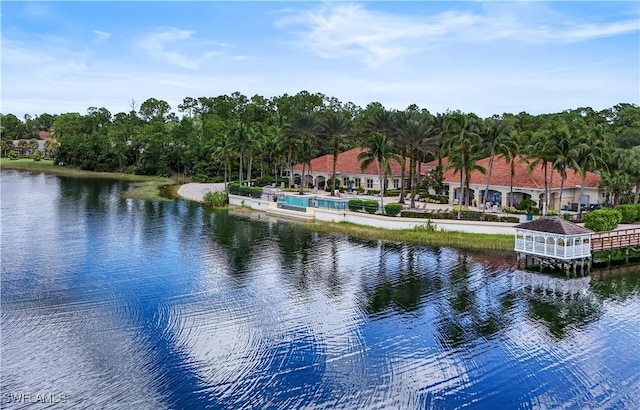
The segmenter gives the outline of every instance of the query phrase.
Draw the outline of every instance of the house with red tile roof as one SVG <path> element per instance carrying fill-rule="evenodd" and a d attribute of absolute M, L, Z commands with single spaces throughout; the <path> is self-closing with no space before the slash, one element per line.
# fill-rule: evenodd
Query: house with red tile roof
<path fill-rule="evenodd" d="M 341 181 L 340 186 L 345 187 L 359 188 L 377 190 L 381 188 L 379 173 L 379 167 L 376 160 L 363 170 L 361 168 L 361 162 L 357 158 L 359 154 L 365 150 L 362 148 L 356 148 L 351 150 L 339 153 L 336 166 L 336 178 Z M 333 154 L 328 154 L 313 159 L 310 164 L 305 167 L 305 172 L 304 181 L 307 186 L 313 186 L 322 189 L 325 187 L 326 181 L 332 178 Z M 387 177 L 386 185 L 388 189 L 399 189 L 401 185 L 402 166 L 396 161 L 391 159 L 390 163 L 391 173 Z M 294 179 L 298 184 L 301 180 L 302 164 L 298 164 L 293 167 Z M 407 157 L 405 167 L 405 186 L 408 186 L 409 174 L 409 160 Z M 425 163 L 421 167 L 421 173 L 424 174 L 429 171 Z"/>
<path fill-rule="evenodd" d="M 514 161 L 514 173 L 512 178 L 510 164 L 502 157 L 494 158 L 488 192 L 484 193 L 487 182 L 489 158 L 477 161 L 477 165 L 487 170 L 484 174 L 479 171 L 472 172 L 469 185 L 470 191 L 469 196 L 476 204 L 480 205 L 484 202 L 492 206 L 510 206 L 509 198 L 511 189 L 513 185 L 513 203 L 517 204 L 526 199 L 532 199 L 538 204 L 544 203 L 545 184 L 544 179 L 544 170 L 540 164 L 529 171 L 527 162 L 524 157 L 517 156 Z M 600 175 L 588 172 L 584 178 L 572 169 L 567 169 L 567 176 L 564 182 L 562 197 L 560 197 L 561 177 L 559 172 L 551 170 L 551 166 L 547 165 L 547 176 L 551 209 L 558 209 L 559 204 L 581 203 L 585 205 L 601 203 L 604 195 L 599 191 Z M 460 196 L 460 173 L 447 167 L 448 162 L 445 157 L 443 161 L 444 168 L 443 183 L 448 187 L 450 203 L 456 204 Z M 429 169 L 434 169 L 438 162 L 434 161 L 427 164 Z"/>

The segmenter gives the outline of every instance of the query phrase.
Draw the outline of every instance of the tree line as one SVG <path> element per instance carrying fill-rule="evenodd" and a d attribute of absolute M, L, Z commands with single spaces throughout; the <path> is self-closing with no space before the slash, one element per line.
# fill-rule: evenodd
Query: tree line
<path fill-rule="evenodd" d="M 598 172 L 609 203 L 637 202 L 640 189 L 640 108 L 636 104 L 622 103 L 600 111 L 582 107 L 555 113 L 532 115 L 525 112 L 497 114 L 487 118 L 459 111 L 433 113 L 414 104 L 403 110 L 388 109 L 378 102 L 372 102 L 363 108 L 322 94 L 303 91 L 296 94 L 267 98 L 256 94 L 250 98 L 238 92 L 214 97 L 185 97 L 175 113 L 166 101 L 150 98 L 140 104 L 131 101 L 129 112 L 110 113 L 106 108 L 89 107 L 86 114 L 75 113 L 28 115 L 21 119 L 12 114 L 1 115 L 2 155 L 16 149 L 9 141 L 31 139 L 40 131 L 50 131 L 47 151 L 57 163 L 93 171 L 114 171 L 150 175 L 181 175 L 198 182 L 246 181 L 253 180 L 276 181 L 297 163 L 307 167 L 313 157 L 329 153 L 335 158 L 332 185 L 339 183 L 335 178 L 335 159 L 338 153 L 356 147 L 365 147 L 362 162 L 379 161 L 382 171 L 391 159 L 401 162 L 408 158 L 408 186 L 404 187 L 405 175 L 401 177 L 401 190 L 414 192 L 422 182 L 418 171 L 422 162 L 447 158 L 446 167 L 454 169 L 462 187 L 460 204 L 470 204 L 469 183 L 471 173 L 477 170 L 486 174 L 488 187 L 494 160 L 502 156 L 513 169 L 517 161 L 526 161 L 531 170 L 538 168 L 545 173 L 545 185 L 551 184 L 552 169 L 560 173 L 562 190 L 567 170 L 572 169 L 584 177 L 587 172 Z M 477 160 L 489 158 L 487 170 L 478 166 Z"/>

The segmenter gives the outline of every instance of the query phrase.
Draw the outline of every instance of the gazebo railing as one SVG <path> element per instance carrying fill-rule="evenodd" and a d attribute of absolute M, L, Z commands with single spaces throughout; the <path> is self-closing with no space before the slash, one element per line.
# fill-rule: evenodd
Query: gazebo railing
<path fill-rule="evenodd" d="M 575 245 L 559 245 L 542 242 L 527 241 L 523 239 L 517 239 L 515 243 L 515 251 L 519 251 L 542 256 L 562 258 L 576 258 L 589 257 L 591 254 L 591 247 L 589 242 L 581 242 Z"/>

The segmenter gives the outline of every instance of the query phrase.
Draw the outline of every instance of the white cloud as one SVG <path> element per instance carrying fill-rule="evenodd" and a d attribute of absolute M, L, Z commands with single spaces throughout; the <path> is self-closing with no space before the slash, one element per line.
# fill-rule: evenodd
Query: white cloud
<path fill-rule="evenodd" d="M 138 47 L 151 56 L 158 60 L 170 65 L 191 69 L 199 69 L 205 60 L 215 57 L 220 57 L 225 55 L 225 51 L 219 49 L 215 50 L 209 49 L 205 51 L 199 50 L 208 47 L 215 46 L 223 49 L 231 47 L 230 45 L 213 41 L 204 42 L 195 39 L 196 32 L 189 30 L 183 30 L 171 27 L 166 27 L 147 35 L 138 42 Z"/>
<path fill-rule="evenodd" d="M 98 30 L 94 30 L 93 32 L 95 35 L 96 41 L 105 41 L 109 39 L 112 35 L 113 34 L 104 31 Z"/>
<path fill-rule="evenodd" d="M 557 20 L 544 20 L 544 25 L 516 12 L 490 10 L 482 14 L 467 12 L 449 11 L 436 14 L 412 15 L 412 16 L 370 11 L 362 5 L 350 4 L 325 4 L 320 7 L 304 10 L 290 11 L 276 22 L 276 28 L 295 28 L 301 48 L 309 49 L 321 57 L 331 59 L 350 57 L 359 57 L 368 67 L 374 67 L 398 57 L 424 50 L 432 44 L 470 44 L 510 39 L 530 44 L 549 43 L 566 43 L 581 42 L 606 37 L 628 34 L 640 31 L 640 26 L 637 19 L 600 23 L 585 23 L 557 21 L 561 18 L 557 13 L 545 13 L 545 17 Z"/>
<path fill-rule="evenodd" d="M 181 30 L 174 28 L 165 28 L 160 31 L 145 36 L 137 45 L 149 55 L 168 64 L 186 68 L 194 69 L 199 67 L 198 61 L 176 51 L 172 51 L 167 49 L 171 44 L 178 42 L 183 42 L 193 36 L 194 32 L 189 30 Z"/>
<path fill-rule="evenodd" d="M 468 13 L 445 13 L 429 19 L 422 19 L 371 12 L 359 5 L 348 4 L 326 5 L 319 9 L 290 14 L 276 22 L 277 27 L 302 26 L 304 30 L 298 32 L 303 46 L 308 47 L 323 58 L 336 58 L 354 56 L 360 56 L 368 66 L 375 67 L 382 63 L 405 54 L 423 42 L 434 42 L 463 27 L 473 26 L 478 18 Z"/>

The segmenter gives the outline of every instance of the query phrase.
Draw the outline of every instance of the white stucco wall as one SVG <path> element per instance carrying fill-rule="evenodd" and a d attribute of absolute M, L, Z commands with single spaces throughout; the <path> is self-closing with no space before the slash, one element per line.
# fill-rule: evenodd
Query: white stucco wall
<path fill-rule="evenodd" d="M 424 225 L 427 221 L 426 219 L 414 218 L 389 217 L 378 215 L 371 215 L 365 213 L 314 208 L 307 208 L 305 212 L 287 210 L 278 208 L 275 202 L 234 195 L 229 195 L 229 204 L 237 206 L 244 206 L 253 209 L 263 211 L 270 215 L 290 219 L 302 220 L 310 222 L 316 221 L 331 222 L 347 222 L 361 225 L 394 230 L 412 229 L 416 226 Z M 473 221 L 441 220 L 435 219 L 430 221 L 439 230 L 453 231 L 473 233 L 498 234 L 514 235 L 514 223 L 502 223 Z"/>

